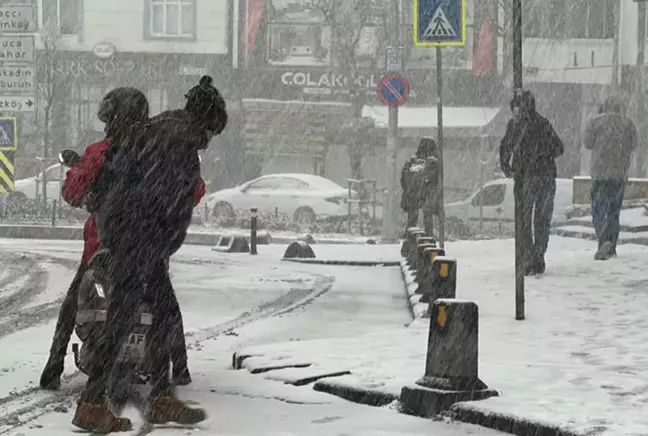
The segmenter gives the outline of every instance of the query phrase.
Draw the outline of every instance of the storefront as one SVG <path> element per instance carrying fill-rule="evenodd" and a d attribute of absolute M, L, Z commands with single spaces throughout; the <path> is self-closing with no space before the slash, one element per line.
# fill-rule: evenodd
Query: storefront
<path fill-rule="evenodd" d="M 222 67 L 230 65 L 227 56 L 199 54 L 123 53 L 115 51 L 110 43 L 97 45 L 92 52 L 77 52 L 63 51 L 51 53 L 41 53 L 38 64 L 37 80 L 41 91 L 37 97 L 38 108 L 33 120 L 35 126 L 41 125 L 49 100 L 53 125 L 52 141 L 75 145 L 78 149 L 101 134 L 102 125 L 96 118 L 97 104 L 105 93 L 112 88 L 120 86 L 131 86 L 141 89 L 148 97 L 153 115 L 169 108 L 180 107 L 184 104 L 184 95 L 191 87 L 195 86 L 202 75 L 208 74 L 214 77 L 215 85 L 227 96 L 232 94 L 232 69 Z"/>

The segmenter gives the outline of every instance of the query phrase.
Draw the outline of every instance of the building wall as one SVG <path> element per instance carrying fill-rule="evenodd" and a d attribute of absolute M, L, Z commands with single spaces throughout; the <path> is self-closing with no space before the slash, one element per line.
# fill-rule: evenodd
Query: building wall
<path fill-rule="evenodd" d="M 160 0 L 39 0 L 39 16 L 41 23 L 46 23 L 49 17 L 55 16 L 62 34 L 61 47 L 66 50 L 81 51 L 91 51 L 98 44 L 109 42 L 120 52 L 159 53 L 184 53 L 227 54 L 229 49 L 229 36 L 231 24 L 230 10 L 232 2 L 228 0 L 179 0 L 166 9 L 167 21 L 155 20 L 165 12 Z M 183 10 L 184 16 L 180 17 L 174 11 Z M 73 6 L 81 4 L 83 9 L 74 10 Z"/>

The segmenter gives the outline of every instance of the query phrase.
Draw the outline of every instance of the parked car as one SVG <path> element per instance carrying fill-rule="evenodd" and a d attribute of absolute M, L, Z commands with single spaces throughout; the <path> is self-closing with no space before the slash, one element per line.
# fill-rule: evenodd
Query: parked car
<path fill-rule="evenodd" d="M 451 203 L 445 205 L 446 222 L 451 226 L 462 228 L 466 226 L 472 228 L 480 219 L 480 204 L 482 209 L 482 216 L 484 221 L 505 221 L 514 222 L 514 205 L 513 180 L 504 178 L 487 182 L 483 187 L 472 194 L 463 201 Z M 557 179 L 552 224 L 557 224 L 567 220 L 566 214 L 567 210 L 573 204 L 573 179 Z"/>
<path fill-rule="evenodd" d="M 24 197 L 34 200 L 38 199 L 42 194 L 42 188 L 43 172 L 40 172 L 37 176 L 21 179 L 15 181 L 15 196 Z M 58 199 L 61 189 L 61 181 L 65 176 L 66 169 L 60 164 L 58 163 L 46 168 L 47 190 L 48 202 L 54 199 Z"/>
<path fill-rule="evenodd" d="M 206 200 L 207 207 L 214 217 L 228 217 L 234 215 L 235 210 L 248 210 L 256 207 L 260 213 L 280 213 L 288 215 L 298 222 L 310 222 L 317 216 L 345 216 L 348 212 L 348 190 L 328 179 L 318 176 L 306 174 L 275 174 L 263 176 L 231 189 L 220 190 L 208 196 Z M 358 194 L 352 191 L 352 197 Z"/>

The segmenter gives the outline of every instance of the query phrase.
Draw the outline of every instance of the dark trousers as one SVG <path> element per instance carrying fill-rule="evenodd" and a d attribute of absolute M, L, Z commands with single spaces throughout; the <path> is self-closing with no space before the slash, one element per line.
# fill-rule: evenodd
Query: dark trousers
<path fill-rule="evenodd" d="M 556 188 L 556 180 L 552 177 L 529 177 L 516 179 L 514 185 L 514 192 L 516 199 L 521 199 L 521 225 L 523 245 L 527 264 L 538 262 L 544 262 L 544 257 L 548 246 L 551 222 L 553 213 Z"/>
<path fill-rule="evenodd" d="M 434 214 L 432 210 L 425 208 L 423 209 L 424 223 L 424 230 L 426 235 L 432 236 L 434 229 Z M 412 227 L 416 227 L 418 222 L 419 214 L 419 208 L 412 208 L 410 209 L 406 209 L 405 211 L 407 215 L 407 222 L 406 229 Z"/>
<path fill-rule="evenodd" d="M 621 180 L 594 180 L 592 185 L 591 196 L 593 225 L 599 242 L 599 249 L 604 242 L 609 241 L 616 247 L 620 230 L 620 215 L 624 194 L 625 186 L 625 182 Z"/>
<path fill-rule="evenodd" d="M 84 265 L 80 265 L 67 292 L 60 309 L 54 335 L 52 344 L 50 350 L 50 362 L 61 363 L 61 371 L 63 370 L 62 366 L 66 353 L 70 338 L 74 329 L 77 309 L 78 292 L 84 275 L 87 269 Z"/>
<path fill-rule="evenodd" d="M 164 284 L 168 279 L 164 253 L 156 259 L 150 259 L 152 253 L 157 253 L 152 246 L 149 251 L 138 256 L 136 251 L 125 251 L 115 253 L 114 285 L 109 303 L 103 337 L 99 342 L 97 352 L 98 360 L 91 370 L 82 400 L 93 403 L 103 403 L 106 394 L 110 395 L 120 376 L 116 362 L 120 348 L 137 322 L 136 312 L 144 300 L 152 302 L 153 323 L 149 335 L 151 356 L 151 380 L 153 387 L 152 395 L 156 395 L 170 387 L 169 370 L 170 351 L 169 334 L 174 328 L 172 317 L 167 315 L 174 312 L 172 289 Z"/>

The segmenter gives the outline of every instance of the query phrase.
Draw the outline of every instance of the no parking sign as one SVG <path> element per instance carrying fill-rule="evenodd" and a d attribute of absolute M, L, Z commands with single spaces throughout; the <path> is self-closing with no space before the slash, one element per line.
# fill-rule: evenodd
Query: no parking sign
<path fill-rule="evenodd" d="M 409 81 L 405 78 L 397 74 L 389 74 L 381 79 L 377 87 L 378 97 L 382 103 L 388 106 L 399 106 L 405 103 L 408 99 L 410 90 Z"/>

